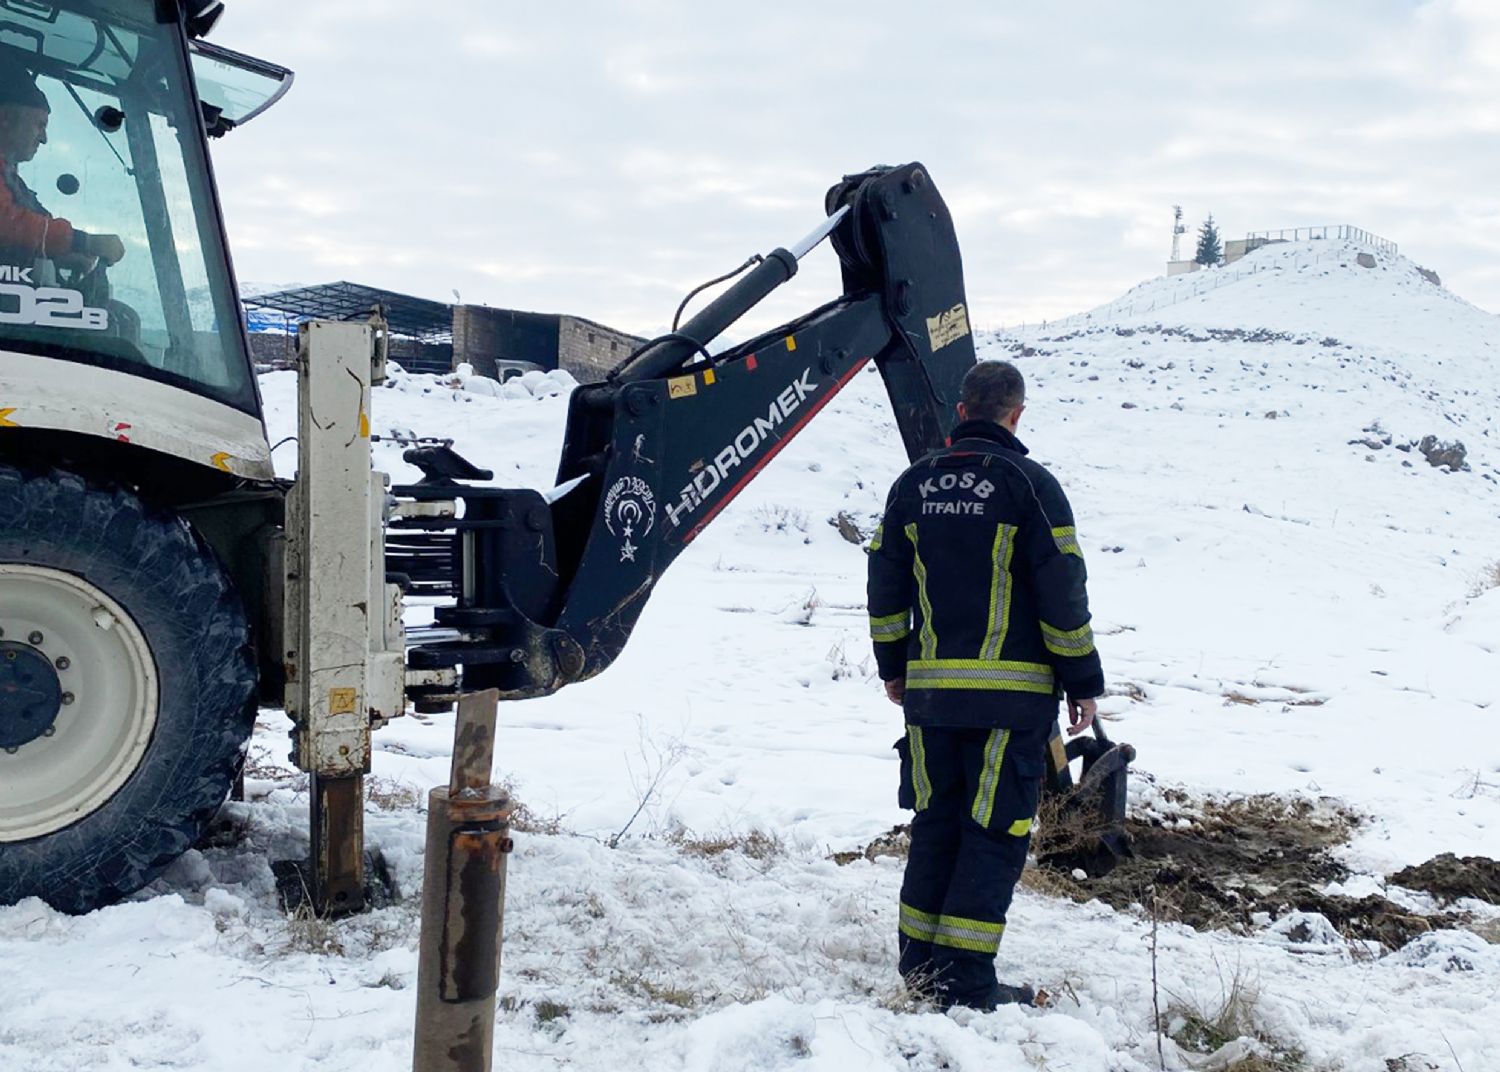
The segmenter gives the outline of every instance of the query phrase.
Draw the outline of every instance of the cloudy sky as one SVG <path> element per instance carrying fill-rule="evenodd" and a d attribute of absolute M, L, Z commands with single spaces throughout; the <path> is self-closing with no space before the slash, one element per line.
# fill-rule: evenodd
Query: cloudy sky
<path fill-rule="evenodd" d="M 354 280 L 431 297 L 585 316 L 642 334 L 662 327 L 687 288 L 808 231 L 820 220 L 823 192 L 841 175 L 878 163 L 925 161 L 956 218 L 974 321 L 988 327 L 1063 315 L 1101 303 L 1164 269 L 1171 242 L 1171 205 L 1182 204 L 1191 230 L 1211 211 L 1228 238 L 1271 227 L 1350 222 L 1389 238 L 1480 307 L 1500 311 L 1500 4 L 1490 0 L 1264 0 L 1236 5 L 1167 0 L 1025 4 L 987 0 L 853 3 L 638 0 L 515 3 L 510 0 L 232 0 L 213 40 L 293 67 L 297 84 L 278 107 L 215 146 L 219 179 L 241 279 L 256 282 Z M 824 250 L 746 326 L 767 327 L 837 295 L 833 257 Z"/>

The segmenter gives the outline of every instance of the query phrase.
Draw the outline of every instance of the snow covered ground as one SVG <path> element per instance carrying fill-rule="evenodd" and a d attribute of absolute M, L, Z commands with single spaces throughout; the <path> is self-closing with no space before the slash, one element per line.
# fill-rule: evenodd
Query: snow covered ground
<path fill-rule="evenodd" d="M 896 825 L 894 752 L 901 719 L 872 677 L 863 607 L 864 554 L 830 523 L 841 510 L 868 531 L 904 461 L 878 376 L 862 373 L 671 568 L 619 662 L 599 679 L 501 710 L 497 769 L 545 832 L 519 834 L 510 869 L 497 1069 L 1150 1069 L 1213 1065 L 1157 1039 L 1155 1015 L 1241 1003 L 1287 1069 L 1500 1071 L 1500 947 L 1471 930 L 1438 930 L 1389 953 L 1347 941 L 1317 919 L 1284 917 L 1241 933 L 1199 932 L 1132 912 L 1021 891 L 1002 952 L 1003 977 L 1042 984 L 1058 996 L 1053 1009 L 940 1014 L 907 1006 L 893 969 L 899 860 L 830 861 Z M 1016 359 L 1031 383 L 1021 436 L 1070 492 L 1089 569 L 1113 735 L 1139 749 L 1133 806 L 1159 813 L 1168 787 L 1198 797 L 1263 793 L 1337 799 L 1366 817 L 1338 858 L 1354 873 L 1333 892 L 1384 893 L 1417 915 L 1437 908 L 1431 897 L 1385 888 L 1384 875 L 1442 852 L 1500 857 L 1500 426 L 1500 323 L 1386 254 L 1364 269 L 1353 246 L 1318 242 L 1264 248 L 1231 269 L 1146 283 L 1121 300 L 1056 330 L 980 338 L 982 356 Z M 73 920 L 32 901 L 0 913 L 0 1071 L 173 1068 L 243 1070 L 408 1068 L 425 789 L 446 779 L 452 717 L 405 717 L 377 735 L 370 842 L 385 854 L 402 901 L 331 925 L 281 912 L 267 861 L 305 852 L 305 794 L 285 763 L 285 718 L 263 712 L 247 802 L 226 808 L 226 832 L 130 902 Z M 567 399 L 547 388 L 508 398 L 433 377 L 399 375 L 375 396 L 374 430 L 441 434 L 507 486 L 551 487 Z M 262 378 L 273 443 L 294 432 L 293 374 Z M 1468 446 L 1467 471 L 1434 468 L 1413 443 L 1430 434 Z M 376 462 L 402 479 L 416 476 L 385 441 Z M 1496 937 L 1495 908 L 1465 901 L 1481 930 Z"/>

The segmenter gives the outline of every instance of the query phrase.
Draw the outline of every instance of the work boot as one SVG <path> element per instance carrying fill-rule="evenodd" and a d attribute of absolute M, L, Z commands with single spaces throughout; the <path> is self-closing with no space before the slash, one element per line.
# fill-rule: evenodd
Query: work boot
<path fill-rule="evenodd" d="M 1012 1004 L 1031 1006 L 1036 1004 L 1036 991 L 1031 987 L 1023 985 L 1012 985 L 997 983 L 989 991 L 978 997 L 939 995 L 939 1004 L 940 1008 L 964 1007 L 986 1012 L 993 1011 L 1001 1005 Z"/>
<path fill-rule="evenodd" d="M 1012 985 L 997 983 L 990 996 L 990 1001 L 987 1011 L 1005 1004 L 1017 1004 L 1029 1006 L 1035 1005 L 1037 1000 L 1037 993 L 1032 987 L 1024 985 Z"/>

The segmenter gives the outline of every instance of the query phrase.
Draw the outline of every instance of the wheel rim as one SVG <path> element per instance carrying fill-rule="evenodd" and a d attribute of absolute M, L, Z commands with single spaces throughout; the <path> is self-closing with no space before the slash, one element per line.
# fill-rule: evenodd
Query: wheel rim
<path fill-rule="evenodd" d="M 159 693 L 157 671 L 143 633 L 122 607 L 101 590 L 74 574 L 44 567 L 0 563 L 0 638 L 17 658 L 16 665 L 38 666 L 42 660 L 55 672 L 59 690 L 55 717 L 44 733 L 13 732 L 9 740 L 26 742 L 0 749 L 0 843 L 36 838 L 72 824 L 101 808 L 135 772 L 144 757 L 156 724 Z M 24 710 L 34 716 L 38 692 L 45 692 L 49 684 L 34 685 Z M 11 711 L 22 712 L 22 702 L 12 694 Z M 46 675 L 30 674 L 29 681 L 36 682 Z"/>

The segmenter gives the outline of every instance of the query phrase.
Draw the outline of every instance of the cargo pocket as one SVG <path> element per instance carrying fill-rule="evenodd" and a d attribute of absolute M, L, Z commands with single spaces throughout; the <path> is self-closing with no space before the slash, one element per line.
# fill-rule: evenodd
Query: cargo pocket
<path fill-rule="evenodd" d="M 910 743 L 907 737 L 903 736 L 893 746 L 899 756 L 899 781 L 897 799 L 898 807 L 907 810 L 914 810 L 916 801 L 911 759 Z"/>
<path fill-rule="evenodd" d="M 1041 788 L 1046 775 L 1046 753 L 1033 742 L 1027 740 L 1025 747 L 1015 747 L 1007 758 L 1009 771 L 1004 772 L 996 803 L 996 820 L 992 826 L 1013 836 L 1022 837 L 1029 835 L 1039 806 Z"/>

